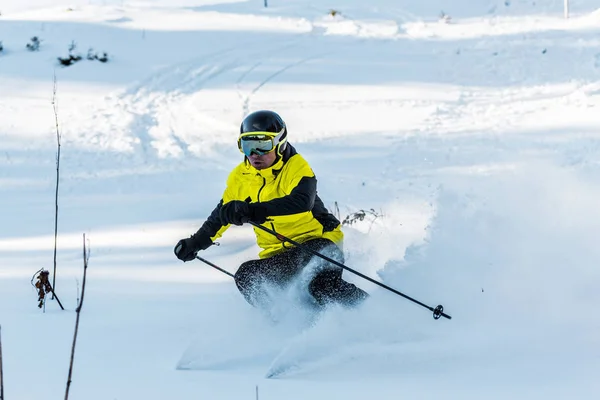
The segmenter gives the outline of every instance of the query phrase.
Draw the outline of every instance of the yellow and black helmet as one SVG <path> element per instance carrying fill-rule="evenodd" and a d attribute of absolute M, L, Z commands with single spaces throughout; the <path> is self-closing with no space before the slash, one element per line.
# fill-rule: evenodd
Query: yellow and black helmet
<path fill-rule="evenodd" d="M 262 155 L 270 152 L 276 150 L 278 155 L 282 155 L 287 143 L 287 127 L 283 120 L 277 113 L 267 110 L 260 110 L 252 113 L 246 116 L 241 124 L 240 131 L 240 135 L 238 139 L 238 146 L 241 152 L 248 156 L 252 154 Z"/>

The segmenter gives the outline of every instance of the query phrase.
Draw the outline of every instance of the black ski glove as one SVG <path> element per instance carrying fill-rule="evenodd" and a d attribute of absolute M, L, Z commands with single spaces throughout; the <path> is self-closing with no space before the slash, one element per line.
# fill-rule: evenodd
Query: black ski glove
<path fill-rule="evenodd" d="M 194 260 L 198 251 L 208 249 L 213 243 L 210 237 L 200 231 L 193 235 L 189 238 L 180 240 L 174 248 L 174 252 L 177 258 L 185 262 L 189 261 Z"/>
<path fill-rule="evenodd" d="M 221 207 L 219 215 L 223 226 L 230 224 L 241 225 L 250 221 L 260 224 L 264 223 L 266 221 L 267 217 L 262 209 L 259 205 L 235 200 L 236 201 L 231 201 L 225 204 Z"/>

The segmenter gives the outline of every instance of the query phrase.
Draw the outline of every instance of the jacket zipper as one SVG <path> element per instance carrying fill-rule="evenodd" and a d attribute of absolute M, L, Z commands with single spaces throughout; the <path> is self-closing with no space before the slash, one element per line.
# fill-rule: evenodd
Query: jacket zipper
<path fill-rule="evenodd" d="M 260 194 L 263 188 L 265 187 L 266 183 L 266 178 L 262 177 L 263 179 L 263 183 L 257 194 L 257 202 L 260 202 Z"/>
<path fill-rule="evenodd" d="M 266 185 L 266 178 L 262 177 L 263 179 L 263 183 L 257 194 L 257 202 L 260 202 L 260 195 L 262 190 Z M 273 222 L 271 222 L 271 227 L 274 232 L 276 232 L 275 227 Z M 285 246 L 286 242 L 282 240 L 282 244 L 285 249 L 287 247 Z"/>

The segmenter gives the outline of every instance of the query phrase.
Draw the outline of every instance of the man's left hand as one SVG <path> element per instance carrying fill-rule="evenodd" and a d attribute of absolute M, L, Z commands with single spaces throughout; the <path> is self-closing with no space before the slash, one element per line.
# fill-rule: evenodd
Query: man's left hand
<path fill-rule="evenodd" d="M 229 224 L 242 225 L 250 221 L 261 224 L 266 221 L 266 216 L 258 215 L 260 214 L 257 210 L 256 205 L 242 201 L 235 200 L 227 203 L 222 206 L 219 214 L 221 222 L 224 226 Z"/>

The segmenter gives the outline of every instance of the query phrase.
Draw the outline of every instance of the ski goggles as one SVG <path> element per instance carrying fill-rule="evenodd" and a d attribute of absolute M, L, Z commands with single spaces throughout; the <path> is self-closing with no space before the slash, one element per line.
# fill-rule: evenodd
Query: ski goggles
<path fill-rule="evenodd" d="M 248 157 L 253 154 L 264 155 L 273 151 L 281 141 L 285 128 L 278 133 L 268 132 L 249 132 L 241 134 L 238 140 L 238 149 Z"/>

